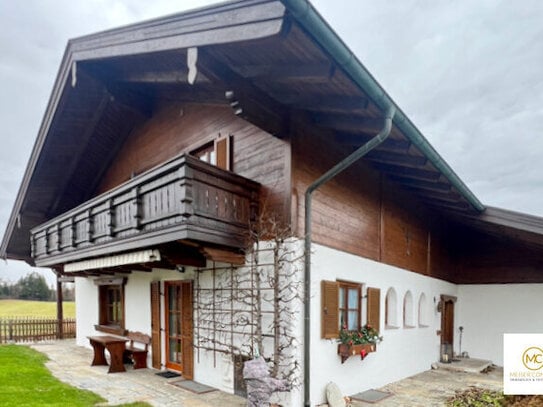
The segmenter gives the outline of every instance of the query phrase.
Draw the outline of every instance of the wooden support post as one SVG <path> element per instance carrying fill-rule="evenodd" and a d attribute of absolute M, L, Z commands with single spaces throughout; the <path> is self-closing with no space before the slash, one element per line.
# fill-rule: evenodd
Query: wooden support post
<path fill-rule="evenodd" d="M 62 286 L 62 282 L 60 279 L 60 275 L 57 271 L 56 276 L 57 274 L 57 324 L 58 322 L 57 337 L 58 339 L 62 339 L 64 338 L 63 327 L 63 306 L 62 301 L 63 303 Z"/>

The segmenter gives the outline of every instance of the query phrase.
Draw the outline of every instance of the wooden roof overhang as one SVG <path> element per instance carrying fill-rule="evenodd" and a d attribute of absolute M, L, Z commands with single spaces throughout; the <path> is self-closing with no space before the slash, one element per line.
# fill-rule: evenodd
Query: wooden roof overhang
<path fill-rule="evenodd" d="M 231 104 L 235 113 L 278 137 L 288 136 L 293 121 L 304 120 L 312 130 L 343 146 L 347 154 L 373 137 L 382 127 L 384 113 L 378 105 L 316 37 L 282 2 L 271 0 L 244 0 L 171 16 L 76 39 L 69 42 L 45 116 L 0 249 L 0 256 L 30 261 L 29 229 L 86 201 L 94 194 L 101 176 L 108 167 L 133 127 L 147 119 L 158 104 L 165 100 L 205 103 Z M 389 139 L 364 158 L 393 181 L 412 191 L 426 204 L 438 210 L 477 216 L 480 209 L 465 186 L 430 146 L 408 134 L 401 123 L 394 122 Z M 188 48 L 197 48 L 197 76 L 193 85 L 188 82 L 187 53 Z"/>
<path fill-rule="evenodd" d="M 487 236 L 493 236 L 501 240 L 516 241 L 520 243 L 524 246 L 540 252 L 543 248 L 543 218 L 513 211 L 492 207 L 487 207 L 483 213 L 477 215 L 465 213 L 457 213 L 451 214 L 451 218 L 459 225 L 475 230 Z"/>

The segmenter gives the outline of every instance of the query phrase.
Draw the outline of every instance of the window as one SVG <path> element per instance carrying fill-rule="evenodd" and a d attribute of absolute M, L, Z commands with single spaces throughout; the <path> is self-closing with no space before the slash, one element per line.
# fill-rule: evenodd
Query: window
<path fill-rule="evenodd" d="M 391 287 L 387 292 L 385 299 L 385 328 L 393 328 L 398 326 L 397 315 L 397 298 L 396 291 Z"/>
<path fill-rule="evenodd" d="M 124 286 L 126 282 L 126 279 L 118 278 L 114 279 L 99 279 L 94 281 L 98 285 L 99 301 L 99 319 L 98 323 L 100 327 L 105 327 L 113 329 L 124 329 Z"/>
<path fill-rule="evenodd" d="M 362 322 L 362 284 L 349 282 L 337 281 L 323 281 L 321 283 L 321 337 L 328 339 L 337 338 L 340 330 L 344 325 L 350 330 L 357 330 L 361 328 Z M 368 287 L 367 292 L 367 319 L 367 323 L 379 330 L 380 310 L 380 289 Z"/>
<path fill-rule="evenodd" d="M 210 143 L 205 146 L 200 149 L 199 149 L 193 153 L 194 156 L 203 161 L 209 163 L 213 165 L 216 165 L 217 161 L 216 159 L 217 157 L 214 144 Z"/>
<path fill-rule="evenodd" d="M 219 134 L 219 137 L 213 141 L 193 151 L 191 154 L 203 161 L 219 167 L 225 170 L 233 171 L 232 158 L 232 136 L 222 137 Z"/>
<path fill-rule="evenodd" d="M 361 314 L 360 305 L 360 300 L 361 284 L 341 282 L 338 282 L 339 296 L 339 302 L 338 306 L 339 312 L 339 330 L 345 327 L 349 330 L 360 330 L 360 319 Z"/>

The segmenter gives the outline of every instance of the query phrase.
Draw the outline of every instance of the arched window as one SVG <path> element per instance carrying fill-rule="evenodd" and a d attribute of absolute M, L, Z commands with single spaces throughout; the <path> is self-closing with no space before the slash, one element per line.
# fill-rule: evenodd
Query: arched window
<path fill-rule="evenodd" d="M 385 299 L 385 328 L 392 328 L 398 326 L 397 311 L 397 298 L 396 291 L 392 287 L 388 289 Z"/>
<path fill-rule="evenodd" d="M 407 291 L 404 297 L 403 306 L 403 321 L 404 327 L 414 327 L 415 325 L 413 305 L 413 297 L 410 291 Z"/>
<path fill-rule="evenodd" d="M 426 296 L 425 295 L 424 293 L 421 293 L 418 304 L 418 322 L 419 326 L 424 327 L 430 326 L 429 325 L 429 316 Z"/>

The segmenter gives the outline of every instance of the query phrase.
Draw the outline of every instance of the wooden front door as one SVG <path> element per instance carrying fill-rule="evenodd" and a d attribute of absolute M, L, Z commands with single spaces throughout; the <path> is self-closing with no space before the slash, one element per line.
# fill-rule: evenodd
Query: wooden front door
<path fill-rule="evenodd" d="M 456 298 L 452 297 L 447 297 L 443 296 L 442 299 L 441 324 L 441 329 L 442 333 L 441 338 L 441 344 L 447 344 L 454 345 L 454 305 Z"/>
<path fill-rule="evenodd" d="M 192 316 L 193 312 L 192 301 L 192 281 L 175 281 L 165 283 L 166 303 L 165 311 L 166 315 L 166 367 L 170 369 L 180 371 L 185 378 L 189 379 L 193 379 L 193 320 Z"/>

